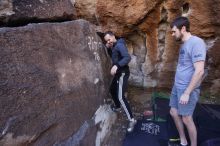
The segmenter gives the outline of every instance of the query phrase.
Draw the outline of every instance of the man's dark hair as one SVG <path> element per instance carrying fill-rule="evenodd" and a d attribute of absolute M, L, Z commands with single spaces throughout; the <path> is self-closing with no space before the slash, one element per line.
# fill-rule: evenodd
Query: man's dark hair
<path fill-rule="evenodd" d="M 190 23 L 188 19 L 189 18 L 183 17 L 176 17 L 178 18 L 174 19 L 170 26 L 172 29 L 175 25 L 180 31 L 184 25 L 185 27 L 187 32 L 190 32 Z"/>
<path fill-rule="evenodd" d="M 104 33 L 104 38 L 108 33 L 108 35 L 113 36 L 114 36 L 114 33 L 112 31 L 108 31 Z"/>

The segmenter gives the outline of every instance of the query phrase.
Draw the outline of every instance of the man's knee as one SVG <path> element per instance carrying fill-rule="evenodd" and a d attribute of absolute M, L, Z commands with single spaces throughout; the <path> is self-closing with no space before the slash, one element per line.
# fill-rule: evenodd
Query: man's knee
<path fill-rule="evenodd" d="M 177 117 L 178 115 L 177 110 L 175 108 L 171 108 L 170 111 L 170 115 L 173 117 Z"/>

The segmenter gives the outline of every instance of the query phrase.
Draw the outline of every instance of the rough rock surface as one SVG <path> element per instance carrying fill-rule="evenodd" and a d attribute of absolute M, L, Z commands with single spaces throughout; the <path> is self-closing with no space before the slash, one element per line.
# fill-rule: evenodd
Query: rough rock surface
<path fill-rule="evenodd" d="M 31 18 L 34 23 L 34 19 L 42 20 L 55 21 L 82 18 L 88 20 L 97 26 L 98 31 L 103 32 L 107 30 L 111 30 L 119 36 L 125 37 L 132 57 L 131 68 L 131 74 L 130 83 L 134 85 L 141 86 L 149 88 L 153 87 L 166 88 L 170 88 L 173 82 L 177 60 L 179 44 L 174 41 L 170 34 L 169 23 L 176 17 L 181 15 L 186 16 L 191 20 L 191 29 L 192 33 L 201 37 L 205 40 L 208 46 L 208 61 L 207 65 L 209 69 L 209 74 L 203 84 L 209 93 L 218 93 L 220 87 L 217 82 L 219 79 L 219 43 L 219 28 L 220 2 L 217 0 L 210 1 L 202 0 L 181 0 L 177 1 L 169 0 L 135 0 L 137 1 L 129 0 L 124 1 L 110 0 L 105 1 L 101 0 L 69 0 L 57 1 L 52 3 L 45 0 L 41 0 L 33 2 L 21 1 L 3 0 L 0 4 L 0 18 L 1 22 L 9 22 L 13 20 L 19 24 L 20 20 L 30 20 Z"/>
<path fill-rule="evenodd" d="M 109 106 L 103 104 L 108 92 L 109 65 L 104 48 L 92 25 L 84 20 L 71 21 L 73 22 L 57 23 L 31 24 L 25 27 L 9 28 L 0 28 L 0 98 L 0 130 L 0 145 L 10 146 L 15 145 L 54 145 L 67 144 L 71 141 L 71 144 L 89 144 L 94 145 L 101 142 L 115 118 L 114 114 L 110 113 Z M 101 137 L 99 132 L 104 132 Z M 105 127 L 104 131 L 101 130 Z"/>
<path fill-rule="evenodd" d="M 32 1 L 22 0 L 1 0 L 0 3 L 0 25 L 5 25 L 12 26 L 23 25 L 29 23 L 42 22 L 55 21 L 59 21 L 72 20 L 76 18 L 76 12 L 74 7 L 75 1 L 73 0 L 52 0 L 54 1 L 46 0 L 36 0 Z"/>
<path fill-rule="evenodd" d="M 88 19 L 99 26 L 99 31 L 103 32 L 107 30 L 111 30 L 116 33 L 116 35 L 125 37 L 132 57 L 132 60 L 130 64 L 131 70 L 131 74 L 130 83 L 134 85 L 149 87 L 170 88 L 172 85 L 174 77 L 178 54 L 179 44 L 175 42 L 170 33 L 169 23 L 178 16 L 185 16 L 189 18 L 191 22 L 191 33 L 204 39 L 208 47 L 208 60 L 207 64 L 209 71 L 209 73 L 204 82 L 203 85 L 208 92 L 213 93 L 220 93 L 220 87 L 217 81 L 219 80 L 220 64 L 219 56 L 220 56 L 219 46 L 220 42 L 219 37 L 220 36 L 219 31 L 220 2 L 217 0 L 210 1 L 204 0 L 177 0 L 179 1 L 169 0 L 166 1 L 162 0 L 140 0 L 136 1 L 130 0 L 123 1 L 111 0 L 104 1 L 100 0 L 93 1 L 89 0 L 84 1 L 78 0 L 76 3 L 78 12 L 82 12 L 79 17 Z M 91 2 L 95 7 L 89 10 Z M 91 10 L 91 15 L 87 11 Z"/>
<path fill-rule="evenodd" d="M 101 42 L 93 29 L 91 37 L 84 35 L 92 30 L 80 21 L 74 26 L 70 23 L 29 25 L 25 27 L 11 28 L 0 28 L 0 56 L 1 60 L 0 65 L 0 107 L 1 111 L 0 128 L 0 145 L 3 143 L 8 145 L 29 143 L 31 145 L 49 145 L 53 144 L 58 145 L 93 145 L 100 144 L 105 138 L 99 135 L 106 134 L 108 127 L 102 125 L 111 125 L 111 120 L 102 121 L 98 124 L 103 114 L 110 115 L 105 119 L 114 119 L 116 115 L 108 113 L 108 105 L 99 107 L 103 102 L 103 98 L 107 93 L 107 78 L 106 71 L 108 73 L 107 57 L 103 55 L 99 56 L 96 47 Z M 179 44 L 175 42 L 170 33 L 169 23 L 176 17 L 182 15 L 188 17 L 191 22 L 191 32 L 196 35 L 204 39 L 208 47 L 208 55 L 207 62 L 208 74 L 203 83 L 202 91 L 209 97 L 213 95 L 220 95 L 220 22 L 220 0 L 214 0 L 126 0 L 122 1 L 114 0 L 58 0 L 54 1 L 44 0 L 26 1 L 28 0 L 0 0 L 0 26 L 16 26 L 39 22 L 63 21 L 82 18 L 87 20 L 96 25 L 95 30 L 102 33 L 108 30 L 112 30 L 117 36 L 126 38 L 127 45 L 132 58 L 130 65 L 131 74 L 130 79 L 130 84 L 147 88 L 167 88 L 169 92 L 172 85 L 176 67 L 179 48 Z M 80 35 L 79 30 L 83 32 L 83 37 L 75 38 Z M 104 128 L 98 132 L 100 124 Z M 137 101 L 139 97 L 130 97 Z M 83 50 L 90 50 L 90 53 Z M 97 139 L 90 143 L 87 142 Z"/>

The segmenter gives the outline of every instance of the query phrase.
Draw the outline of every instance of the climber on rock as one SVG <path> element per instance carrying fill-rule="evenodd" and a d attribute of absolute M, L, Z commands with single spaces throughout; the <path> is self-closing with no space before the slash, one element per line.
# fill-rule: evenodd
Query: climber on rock
<path fill-rule="evenodd" d="M 125 93 L 127 89 L 128 84 L 128 80 L 130 73 L 128 63 L 130 62 L 131 58 L 128 52 L 124 39 L 120 38 L 121 39 L 116 39 L 115 35 L 110 31 L 109 31 L 104 34 L 104 39 L 106 42 L 106 47 L 108 48 L 108 52 L 111 57 L 112 61 L 112 67 L 110 72 L 112 76 L 114 76 L 110 87 L 110 91 L 112 98 L 114 102 L 114 107 L 112 107 L 113 111 L 119 111 L 121 107 L 122 106 L 126 114 L 129 121 L 129 125 L 128 126 L 127 131 L 130 132 L 132 131 L 136 123 L 136 121 L 133 116 L 130 106 L 125 96 Z"/>

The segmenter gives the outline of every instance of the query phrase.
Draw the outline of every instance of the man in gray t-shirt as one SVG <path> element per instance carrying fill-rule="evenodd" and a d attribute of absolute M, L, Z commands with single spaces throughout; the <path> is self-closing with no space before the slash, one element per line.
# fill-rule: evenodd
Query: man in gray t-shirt
<path fill-rule="evenodd" d="M 186 89 L 188 86 L 190 82 L 195 71 L 194 64 L 195 63 L 199 61 L 205 61 L 206 55 L 206 46 L 204 42 L 201 38 L 194 36 L 192 36 L 182 44 L 180 49 L 179 56 L 178 64 L 175 77 L 175 86 L 180 89 Z M 198 84 L 196 87 L 197 87 L 200 85 Z"/>
<path fill-rule="evenodd" d="M 180 136 L 180 145 L 184 146 L 188 144 L 184 131 L 184 125 L 186 126 L 190 140 L 191 146 L 197 146 L 197 132 L 192 116 L 197 102 L 199 97 L 200 91 L 199 87 L 204 73 L 204 67 L 206 56 L 206 46 L 204 42 L 201 38 L 191 35 L 190 30 L 189 31 L 190 25 L 189 20 L 185 17 L 178 17 L 172 22 L 171 26 L 172 32 L 171 30 L 172 35 L 177 41 L 181 41 L 182 43 L 179 53 L 179 58 L 175 78 L 175 82 L 172 90 L 169 104 L 171 108 L 170 113 L 174 121 Z"/>

